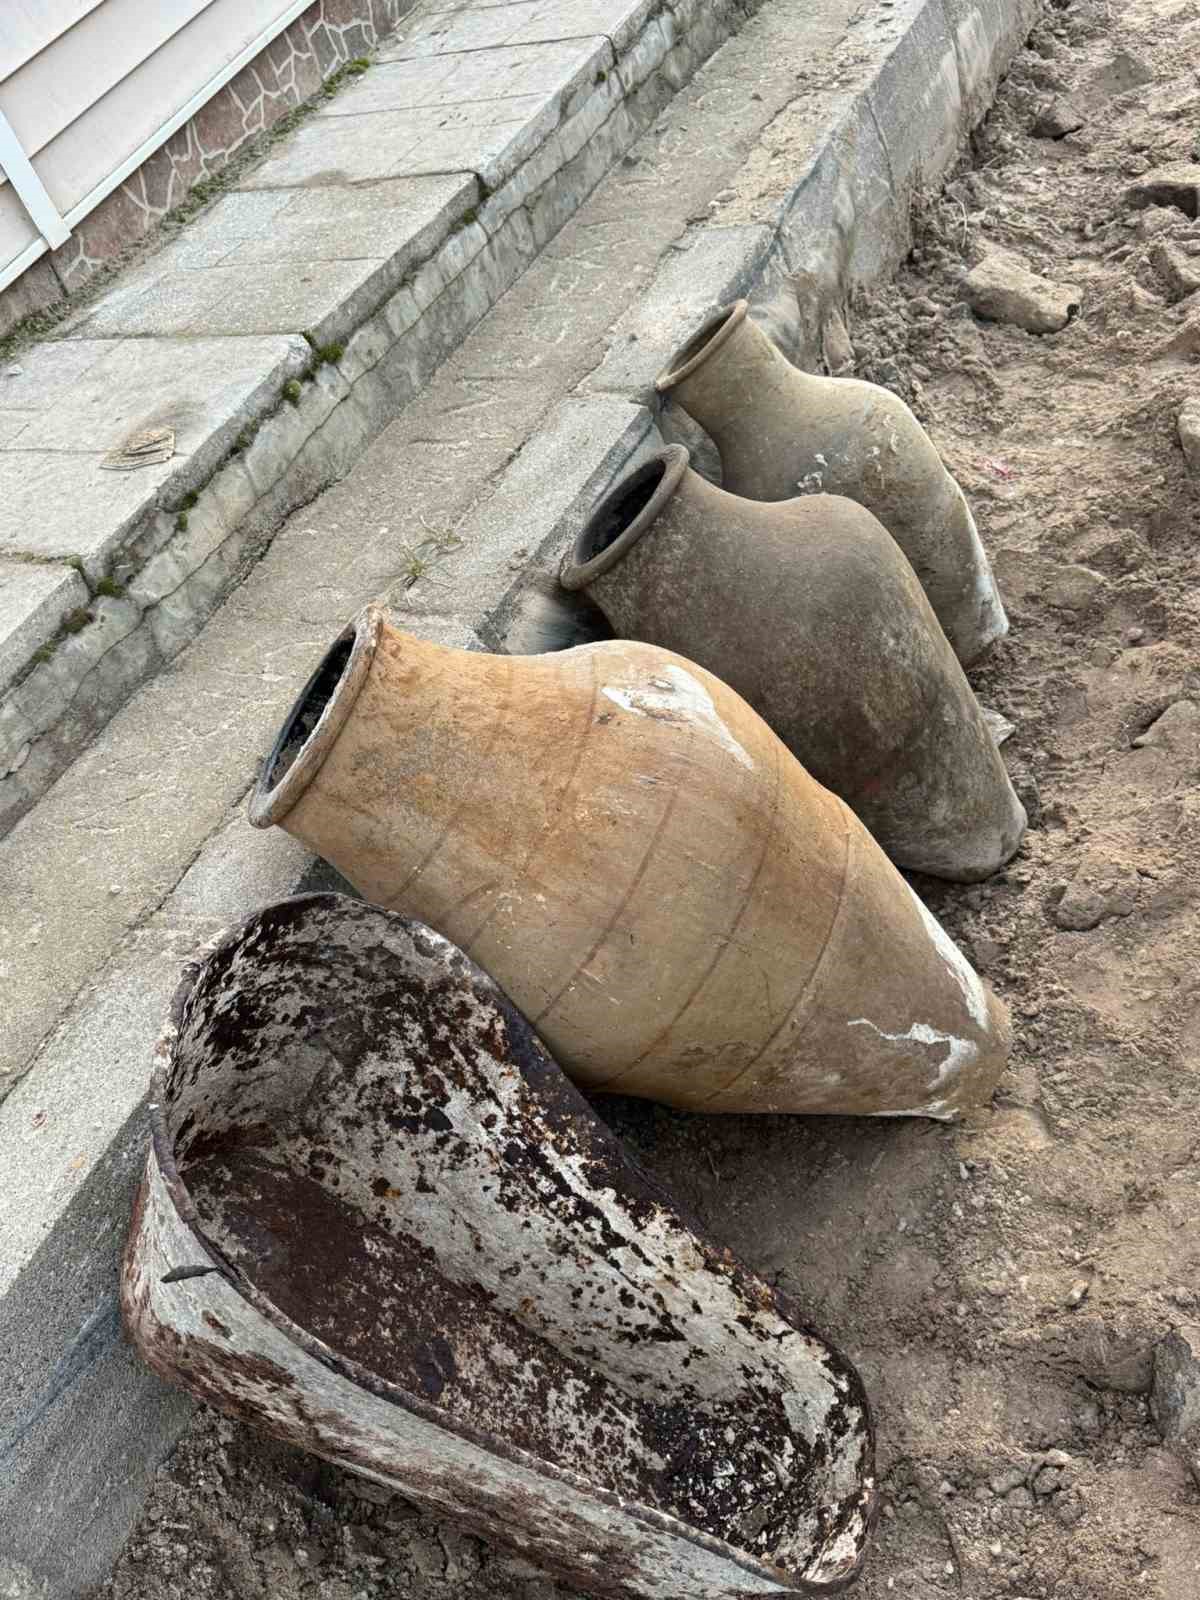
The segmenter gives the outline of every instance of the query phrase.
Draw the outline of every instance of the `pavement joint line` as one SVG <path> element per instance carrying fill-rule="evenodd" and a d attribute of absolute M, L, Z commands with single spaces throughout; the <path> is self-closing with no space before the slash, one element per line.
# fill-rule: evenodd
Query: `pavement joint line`
<path fill-rule="evenodd" d="M 14 1352 L 0 1399 L 0 1434 L 11 1446 L 0 1466 L 0 1559 L 17 1563 L 51 1600 L 71 1600 L 99 1577 L 135 1517 L 155 1464 L 187 1421 L 191 1406 L 144 1371 L 115 1332 L 103 1350 L 96 1347 L 145 1147 L 144 1109 L 150 1054 L 181 965 L 199 943 L 265 901 L 310 888 L 345 887 L 284 833 L 253 834 L 241 812 L 253 772 L 243 771 L 180 869 L 161 881 L 123 937 L 113 941 L 39 1039 L 35 1065 L 0 1105 L 0 1349 Z M 931 145 L 936 147 L 927 180 L 985 108 L 989 90 L 1034 23 L 1034 0 L 905 0 L 901 36 L 873 55 L 862 86 L 832 97 L 789 189 L 769 221 L 749 220 L 735 207 L 687 230 L 688 249 L 668 250 L 613 325 L 605 353 L 580 367 L 565 399 L 484 476 L 452 523 L 466 538 L 444 569 L 452 590 L 396 594 L 395 546 L 352 541 L 354 575 L 334 595 L 384 592 L 401 626 L 442 643 L 515 651 L 560 646 L 577 624 L 553 583 L 559 555 L 600 493 L 681 420 L 649 403 L 661 360 L 716 302 L 748 291 L 757 316 L 790 352 L 805 351 L 807 309 L 835 306 L 851 286 L 893 270 L 906 246 L 906 194 Z M 151 725 L 175 675 L 205 652 L 219 660 L 224 640 L 255 625 L 257 592 L 253 576 L 231 593 L 183 661 L 147 683 L 134 709 Z M 875 93 L 905 39 L 933 31 L 943 50 L 911 48 L 904 96 L 935 105 L 948 47 L 964 89 L 952 99 L 953 141 L 934 117 L 901 120 L 902 106 Z M 317 619 L 303 638 L 278 644 L 252 661 L 290 696 L 329 628 Z M 274 582 L 303 567 L 309 534 L 294 517 L 279 534 L 294 551 L 288 568 L 274 545 L 256 575 L 276 563 Z M 324 518 L 362 513 L 348 479 Z M 276 714 L 245 702 L 238 719 L 259 714 L 263 750 Z M 880 160 L 882 174 L 841 158 L 860 133 L 864 160 Z M 223 669 L 255 689 L 256 673 L 231 660 Z M 521 384 L 499 386 L 503 404 L 520 404 Z M 104 829 L 116 813 L 98 802 L 92 826 Z M 226 738 L 218 704 L 209 738 Z M 41 807 L 10 842 L 17 845 L 40 817 Z M 156 781 L 139 767 L 129 782 Z M 960 49 L 959 34 L 984 45 Z"/>

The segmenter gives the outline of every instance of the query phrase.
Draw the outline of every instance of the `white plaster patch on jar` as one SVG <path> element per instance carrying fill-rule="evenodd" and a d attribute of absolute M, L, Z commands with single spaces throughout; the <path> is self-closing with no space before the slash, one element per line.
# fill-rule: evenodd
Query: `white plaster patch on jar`
<path fill-rule="evenodd" d="M 753 770 L 753 760 L 721 720 L 710 695 L 701 683 L 681 668 L 672 664 L 665 667 L 643 687 L 631 688 L 604 686 L 602 693 L 625 710 L 641 715 L 655 717 L 671 717 L 680 715 L 705 727 L 716 737 L 718 743 L 747 768 Z"/>
<path fill-rule="evenodd" d="M 972 1019 L 980 1029 L 986 1032 L 988 1028 L 988 1014 L 987 999 L 981 980 L 957 946 L 910 886 L 906 885 L 920 913 L 929 934 L 944 962 L 961 990 Z"/>
<path fill-rule="evenodd" d="M 941 1087 L 957 1074 L 977 1056 L 977 1047 L 972 1041 L 960 1039 L 953 1035 L 935 1029 L 924 1023 L 916 1023 L 903 1033 L 887 1033 L 867 1018 L 850 1021 L 849 1027 L 867 1026 L 888 1042 L 900 1043 L 945 1044 L 949 1046 L 948 1054 L 939 1065 L 934 1080 L 927 1086 L 931 1092 Z"/>

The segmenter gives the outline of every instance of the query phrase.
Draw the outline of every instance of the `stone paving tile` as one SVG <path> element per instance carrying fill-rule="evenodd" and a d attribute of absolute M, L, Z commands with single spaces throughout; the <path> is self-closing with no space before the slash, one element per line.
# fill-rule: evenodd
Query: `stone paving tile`
<path fill-rule="evenodd" d="M 13 443 L 35 418 L 35 413 L 24 411 L 8 411 L 0 410 L 0 448 Z"/>
<path fill-rule="evenodd" d="M 423 136 L 438 127 L 437 113 L 425 109 L 379 113 L 358 118 L 314 120 L 302 126 L 267 162 L 240 181 L 241 191 L 301 186 L 347 185 L 403 176 L 406 156 L 417 148 Z M 464 157 L 454 170 L 466 171 L 471 163 Z"/>
<path fill-rule="evenodd" d="M 184 469 L 216 464 L 232 444 L 239 429 L 310 357 L 303 339 L 292 337 L 104 341 L 100 353 L 50 408 L 38 414 L 11 447 L 0 447 L 0 549 L 54 559 L 79 554 L 90 565 L 119 543 L 123 530 L 157 501 L 161 488 Z M 166 425 L 176 431 L 176 456 L 166 462 L 124 473 L 100 470 L 102 455 L 138 429 Z"/>
<path fill-rule="evenodd" d="M 512 0 L 508 3 L 451 6 L 435 3 L 422 9 L 406 26 L 402 36 L 380 54 L 381 61 L 399 61 L 438 55 L 453 51 L 488 49 L 495 46 L 566 40 L 591 35 L 606 35 L 618 49 L 623 49 L 636 35 L 654 9 L 657 0 Z"/>
<path fill-rule="evenodd" d="M 80 329 L 90 335 L 248 335 L 312 330 L 321 340 L 327 320 L 338 316 L 372 267 L 384 267 L 382 261 L 315 262 L 298 269 L 295 263 L 265 265 L 249 275 L 240 264 L 165 274 L 109 301 L 101 302 Z"/>
<path fill-rule="evenodd" d="M 26 663 L 30 654 L 49 633 L 53 635 L 69 612 L 85 604 L 89 597 L 87 586 L 78 572 L 67 566 L 0 560 L 0 685 L 6 685 Z"/>
<path fill-rule="evenodd" d="M 457 105 L 483 98 L 491 100 L 530 95 L 557 96 L 613 64 L 613 51 L 606 37 L 593 35 L 583 38 L 462 52 L 381 64 L 324 107 L 315 120 L 330 121 L 376 111 Z"/>
<path fill-rule="evenodd" d="M 49 559 L 62 559 L 77 555 L 86 559 L 123 532 L 153 501 L 177 468 L 175 460 L 128 473 L 100 471 L 101 452 L 82 453 L 12 448 L 0 453 L 0 552 L 22 552 Z"/>
<path fill-rule="evenodd" d="M 192 270 L 244 262 L 368 260 L 392 259 L 404 265 L 426 258 L 479 197 L 478 183 L 470 173 L 447 173 L 346 188 L 333 205 L 328 195 L 314 188 L 241 191 L 224 196 L 158 259 L 166 270 Z"/>
<path fill-rule="evenodd" d="M 309 331 L 326 343 L 352 324 L 360 301 L 383 298 L 411 266 L 431 253 L 479 196 L 475 176 L 462 172 L 376 183 L 360 191 L 349 187 L 334 205 L 323 189 L 254 189 L 227 194 L 178 241 L 134 270 L 120 288 L 74 324 L 73 339 L 93 335 L 250 334 Z M 358 144 L 370 154 L 369 131 L 353 126 Z M 261 270 L 246 272 L 250 263 L 261 264 Z"/>
<path fill-rule="evenodd" d="M 405 160 L 405 169 L 413 173 L 441 171 L 464 164 L 494 191 L 555 132 L 561 118 L 555 101 L 532 96 L 463 104 L 438 114 L 438 123 Z"/>
<path fill-rule="evenodd" d="M 243 339 L 126 339 L 114 342 L 109 352 L 39 424 L 39 446 L 50 450 L 109 451 L 136 430 L 154 427 L 173 428 L 177 455 L 190 455 L 224 428 L 229 436 L 217 442 L 222 454 L 232 441 L 247 396 L 265 385 L 264 375 L 279 367 L 298 347 L 286 339 L 267 337 Z M 114 476 L 138 477 L 138 472 Z"/>
<path fill-rule="evenodd" d="M 551 133 L 559 122 L 556 104 L 543 96 L 520 96 L 501 100 L 483 100 L 459 106 L 378 112 L 313 122 L 298 131 L 286 148 L 243 182 L 243 190 L 375 183 L 381 180 L 429 174 L 472 174 L 496 159 L 497 153 L 511 150 L 505 175 Z"/>
<path fill-rule="evenodd" d="M 10 371 L 0 371 L 0 411 L 43 412 L 52 408 L 99 361 L 112 350 L 112 341 L 103 339 L 81 339 L 76 341 L 61 340 L 36 345 L 22 352 L 18 360 L 10 364 Z"/>

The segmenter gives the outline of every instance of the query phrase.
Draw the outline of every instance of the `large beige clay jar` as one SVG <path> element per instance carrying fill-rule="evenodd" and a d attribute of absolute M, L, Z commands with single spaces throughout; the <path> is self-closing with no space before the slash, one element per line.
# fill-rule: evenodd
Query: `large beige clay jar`
<path fill-rule="evenodd" d="M 374 903 L 421 918 L 460 946 L 505 989 L 576 1082 L 697 1110 L 950 1116 L 989 1096 L 1007 1058 L 1007 1014 L 846 806 L 812 779 L 754 711 L 720 680 L 679 656 L 647 644 L 614 640 L 545 656 L 509 657 L 447 649 L 397 631 L 371 606 L 334 645 L 291 711 L 251 801 L 250 820 L 262 828 L 277 822 L 323 856 Z"/>
<path fill-rule="evenodd" d="M 965 498 L 912 411 L 890 390 L 860 380 L 813 375 L 794 368 L 750 318 L 744 299 L 714 314 L 671 359 L 656 385 L 705 429 L 720 452 L 723 485 L 729 492 L 756 501 L 778 501 L 813 492 L 845 496 L 865 506 L 886 527 L 912 565 L 959 660 L 968 665 L 1009 628 L 992 571 Z"/>
<path fill-rule="evenodd" d="M 734 496 L 691 471 L 687 450 L 671 445 L 628 473 L 595 508 L 562 565 L 560 580 L 568 590 L 587 590 L 620 635 L 676 650 L 716 673 L 760 713 L 812 776 L 847 802 L 892 860 L 902 867 L 958 881 L 976 881 L 995 873 L 1018 849 L 1028 821 L 969 684 L 907 560 L 882 525 L 862 506 L 842 496 L 813 495 L 767 504 Z"/>

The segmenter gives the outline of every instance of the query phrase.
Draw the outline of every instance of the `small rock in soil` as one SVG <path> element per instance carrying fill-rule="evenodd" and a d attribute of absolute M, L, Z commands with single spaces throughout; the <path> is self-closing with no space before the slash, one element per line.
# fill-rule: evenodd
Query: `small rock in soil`
<path fill-rule="evenodd" d="M 1137 179 L 1126 191 L 1126 200 L 1135 207 L 1155 206 L 1176 208 L 1195 221 L 1200 214 L 1200 164 L 1181 162 L 1152 169 Z"/>
<path fill-rule="evenodd" d="M 1095 1388 L 1127 1394 L 1145 1394 L 1152 1385 L 1154 1353 L 1135 1333 L 1110 1326 L 1098 1319 L 1082 1319 L 1078 1325 L 1078 1336 L 1073 1342 L 1074 1364 L 1081 1378 Z"/>
<path fill-rule="evenodd" d="M 981 707 L 983 719 L 997 746 L 1004 744 L 1012 735 L 1016 731 L 1015 724 L 996 710 L 985 707 Z"/>
<path fill-rule="evenodd" d="M 1094 928 L 1107 917 L 1122 917 L 1131 914 L 1136 903 L 1138 888 L 1137 873 L 1124 863 L 1113 859 L 1100 850 L 1093 849 L 1086 852 L 1077 872 L 1055 909 L 1054 918 L 1060 929 L 1084 931 Z"/>
<path fill-rule="evenodd" d="M 1163 1440 L 1176 1449 L 1194 1477 L 1200 1484 L 1200 1326 L 1188 1326 L 1177 1329 L 1160 1342 L 1155 1351 L 1153 1398 L 1153 1409 Z"/>
<path fill-rule="evenodd" d="M 1153 1403 L 1155 1416 L 1164 1440 L 1170 1441 L 1200 1425 L 1200 1326 L 1190 1325 L 1174 1330 L 1156 1346 L 1154 1360 Z"/>
<path fill-rule="evenodd" d="M 1080 563 L 1063 563 L 1035 553 L 1004 546 L 997 551 L 993 565 L 1003 593 L 1018 599 L 1038 600 L 1056 609 L 1074 612 L 1084 612 L 1103 599 L 1109 586 L 1102 574 Z"/>
<path fill-rule="evenodd" d="M 1153 70 L 1144 60 L 1127 50 L 1121 49 L 1093 76 L 1088 85 L 1089 93 L 1096 96 L 1113 97 L 1152 81 L 1155 75 Z"/>
<path fill-rule="evenodd" d="M 1066 97 L 1059 96 L 1053 99 L 1038 115 L 1033 122 L 1031 131 L 1035 137 L 1054 140 L 1059 140 L 1083 127 L 1086 120 L 1083 114 L 1075 104 Z"/>
<path fill-rule="evenodd" d="M 1151 253 L 1151 264 L 1166 288 L 1171 303 L 1181 300 L 1200 288 L 1200 260 L 1188 256 L 1176 245 L 1161 239 L 1155 245 Z"/>
<path fill-rule="evenodd" d="M 1187 400 L 1179 412 L 1178 421 L 1178 431 L 1180 442 L 1189 471 L 1196 476 L 1200 476 L 1200 397 L 1194 397 Z"/>
<path fill-rule="evenodd" d="M 1036 335 L 1060 331 L 1079 312 L 1081 301 L 1080 290 L 1074 285 L 1058 285 L 1034 274 L 1020 257 L 1009 251 L 994 250 L 963 279 L 965 294 L 974 312 L 987 320 L 1011 324 Z"/>
<path fill-rule="evenodd" d="M 1156 721 L 1132 741 L 1132 748 L 1160 747 L 1187 754 L 1195 754 L 1200 748 L 1200 705 L 1190 700 L 1180 700 L 1168 707 Z"/>
<path fill-rule="evenodd" d="M 1107 589 L 1108 585 L 1103 576 L 1087 566 L 1076 563 L 1067 563 L 1060 566 L 1049 574 L 1044 594 L 1047 604 L 1057 608 L 1078 612 L 1088 610 Z"/>
<path fill-rule="evenodd" d="M 1137 232 L 1140 237 L 1145 239 L 1156 238 L 1159 234 L 1178 229 L 1180 222 L 1179 212 L 1170 206 L 1150 205 L 1140 212 L 1137 221 Z"/>
<path fill-rule="evenodd" d="M 1157 353 L 1161 357 L 1171 357 L 1187 359 L 1200 356 L 1200 312 L 1188 317 L 1175 333 L 1165 343 Z"/>

